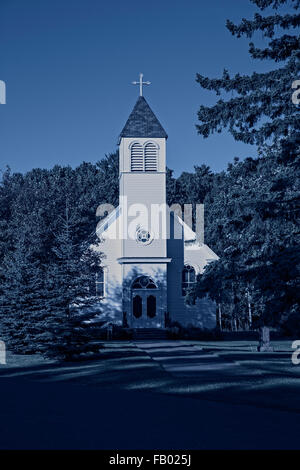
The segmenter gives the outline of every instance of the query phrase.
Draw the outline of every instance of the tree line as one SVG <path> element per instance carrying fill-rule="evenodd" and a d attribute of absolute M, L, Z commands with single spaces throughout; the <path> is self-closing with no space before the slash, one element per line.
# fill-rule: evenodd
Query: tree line
<path fill-rule="evenodd" d="M 300 76 L 299 0 L 249 0 L 258 8 L 252 19 L 243 19 L 239 25 L 227 20 L 226 26 L 230 33 L 237 38 L 246 37 L 250 39 L 249 50 L 251 60 L 268 61 L 274 66 L 271 70 L 261 73 L 254 72 L 250 75 L 231 75 L 226 68 L 221 77 L 212 78 L 197 74 L 196 80 L 203 89 L 214 92 L 219 100 L 212 106 L 201 106 L 198 112 L 199 123 L 197 127 L 198 133 L 205 138 L 216 132 L 228 130 L 235 140 L 257 145 L 260 159 L 247 159 L 241 163 L 236 161 L 207 197 L 208 213 L 208 236 L 216 250 L 222 253 L 221 260 L 208 267 L 196 290 L 196 294 L 202 296 L 207 288 L 214 297 L 219 306 L 219 321 L 221 326 L 223 313 L 230 311 L 230 322 L 233 330 L 246 323 L 251 327 L 254 317 L 260 325 L 270 326 L 282 323 L 295 334 L 299 328 L 299 184 L 300 126 L 299 107 L 291 100 L 293 81 Z M 263 37 L 262 47 L 254 43 Z M 245 315 L 240 315 L 242 303 Z"/>
<path fill-rule="evenodd" d="M 50 344 L 52 353 L 56 354 L 71 339 L 70 331 L 78 320 L 69 311 L 73 298 L 84 299 L 93 280 L 99 263 L 89 251 L 89 245 L 96 242 L 96 208 L 102 203 L 118 204 L 118 156 L 117 152 L 95 164 L 84 163 L 75 169 L 57 166 L 49 170 L 35 169 L 23 175 L 4 171 L 0 188 L 1 214 L 0 257 L 0 295 L 1 335 L 14 350 L 21 352 L 47 351 Z M 299 177 L 296 159 L 284 163 L 274 155 L 241 161 L 236 160 L 224 171 L 214 174 L 207 165 L 196 166 L 193 172 L 184 172 L 177 179 L 167 170 L 167 202 L 185 204 L 205 203 L 205 242 L 221 257 L 218 261 L 210 264 L 199 278 L 196 289 L 191 295 L 208 295 L 216 302 L 220 328 L 233 330 L 254 328 L 261 322 L 273 326 L 295 324 L 300 330 L 299 297 Z M 80 326 L 77 338 L 71 340 L 82 342 Z M 52 346 L 57 340 L 57 351 Z M 93 318 L 93 312 L 84 319 Z"/>
<path fill-rule="evenodd" d="M 205 138 L 226 128 L 235 139 L 258 146 L 258 158 L 234 159 L 223 172 L 213 173 L 207 165 L 195 166 L 193 172 L 184 172 L 176 179 L 171 169 L 167 170 L 167 204 L 205 203 L 205 241 L 221 259 L 208 265 L 187 298 L 208 295 L 217 303 L 219 328 L 232 330 L 247 329 L 263 325 L 282 327 L 289 334 L 300 334 L 299 287 L 299 184 L 300 130 L 299 108 L 291 101 L 291 87 L 300 70 L 300 40 L 296 29 L 300 26 L 299 0 L 249 0 L 259 8 L 253 18 L 236 25 L 227 20 L 227 29 L 236 37 L 250 37 L 249 52 L 253 59 L 274 61 L 274 69 L 268 72 L 231 76 L 226 69 L 221 77 L 213 79 L 197 74 L 196 80 L 203 89 L 215 92 L 219 98 L 214 106 L 199 108 L 197 132 Z M 100 203 L 118 204 L 118 155 L 116 151 L 95 164 L 85 162 L 76 168 L 56 166 L 50 170 L 34 169 L 25 174 L 13 173 L 8 169 L 3 172 L 0 187 L 0 335 L 14 351 L 69 357 L 88 351 L 89 327 L 96 314 L 89 307 L 88 294 L 99 263 L 88 248 L 95 241 L 96 209 Z M 256 47 L 252 39 L 259 32 L 268 43 L 265 48 Z M 86 306 L 85 315 L 79 317 L 76 302 Z M 279 13 L 278 9 L 290 6 L 290 12 Z"/>

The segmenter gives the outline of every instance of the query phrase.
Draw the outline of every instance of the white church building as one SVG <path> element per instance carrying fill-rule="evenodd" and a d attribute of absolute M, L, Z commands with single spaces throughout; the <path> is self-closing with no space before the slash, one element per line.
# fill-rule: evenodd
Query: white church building
<path fill-rule="evenodd" d="M 97 235 L 100 240 L 99 249 L 103 254 L 103 279 L 99 280 L 99 288 L 104 293 L 99 306 L 105 321 L 131 328 L 164 328 L 169 320 L 178 322 L 184 326 L 190 325 L 210 329 L 216 327 L 216 308 L 214 303 L 208 299 L 197 299 L 191 304 L 185 302 L 186 291 L 193 287 L 197 275 L 202 273 L 206 264 L 219 258 L 208 246 L 198 240 L 194 231 L 176 214 L 169 209 L 166 203 L 166 152 L 167 134 L 140 91 L 139 97 L 120 135 L 119 146 L 119 177 L 120 199 L 119 206 L 97 225 Z"/>

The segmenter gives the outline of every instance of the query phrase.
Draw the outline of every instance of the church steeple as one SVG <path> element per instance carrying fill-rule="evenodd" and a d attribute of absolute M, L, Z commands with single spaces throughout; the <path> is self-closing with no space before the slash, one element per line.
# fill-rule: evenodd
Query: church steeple
<path fill-rule="evenodd" d="M 153 112 L 147 102 L 143 96 L 139 96 L 139 97 L 124 127 L 120 135 L 120 138 L 163 138 L 167 139 L 168 135 Z"/>

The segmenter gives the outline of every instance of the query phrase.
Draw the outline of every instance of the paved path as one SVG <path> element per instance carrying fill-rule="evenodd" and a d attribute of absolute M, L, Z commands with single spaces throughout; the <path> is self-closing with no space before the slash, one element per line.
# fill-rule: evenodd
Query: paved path
<path fill-rule="evenodd" d="M 191 344 L 191 342 L 177 341 L 172 342 L 168 341 L 165 342 L 161 341 L 159 343 L 155 342 L 135 342 L 136 347 L 146 352 L 153 360 L 158 362 L 166 371 L 177 377 L 197 377 L 206 371 L 220 370 L 224 370 L 224 368 L 232 368 L 240 363 L 236 362 L 238 361 L 225 359 L 216 352 L 210 352 L 205 350 L 200 346 L 197 343 Z"/>
<path fill-rule="evenodd" d="M 167 383 L 165 387 L 161 386 L 158 391 L 165 393 L 180 395 L 187 395 L 197 398 L 239 404 L 244 404 L 277 410 L 283 410 L 300 413 L 300 366 L 294 366 L 291 361 L 291 352 L 288 347 L 275 345 L 275 353 L 258 353 L 254 345 L 243 342 L 226 344 L 222 343 L 211 343 L 184 341 L 154 342 L 134 342 L 137 349 L 145 353 L 164 371 L 173 378 L 173 382 Z"/>

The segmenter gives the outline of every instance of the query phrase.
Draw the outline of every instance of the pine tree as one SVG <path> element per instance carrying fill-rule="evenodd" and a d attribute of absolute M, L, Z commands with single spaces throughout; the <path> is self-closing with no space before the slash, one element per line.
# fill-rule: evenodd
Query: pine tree
<path fill-rule="evenodd" d="M 51 341 L 44 347 L 44 353 L 48 356 L 69 360 L 76 359 L 84 353 L 98 352 L 100 346 L 93 343 L 94 328 L 93 324 L 96 314 L 92 307 L 96 299 L 90 295 L 89 287 L 95 280 L 95 273 L 99 267 L 99 256 L 89 247 L 88 242 L 79 244 L 74 241 L 76 230 L 76 216 L 69 214 L 68 201 L 66 205 L 65 217 L 60 219 L 60 229 L 55 235 L 55 243 L 53 249 L 55 257 L 48 267 L 46 280 L 47 288 L 47 293 L 45 305 L 47 316 L 46 328 L 51 337 Z"/>
<path fill-rule="evenodd" d="M 222 258 L 220 260 L 208 264 L 203 274 L 198 276 L 195 288 L 195 295 L 201 298 L 208 296 L 215 302 L 217 311 L 217 326 L 220 330 L 225 329 L 232 329 L 233 323 L 234 311 L 234 305 L 232 297 L 232 286 L 235 281 L 234 272 L 230 264 Z"/>
<path fill-rule="evenodd" d="M 206 288 L 212 299 L 219 303 L 218 294 L 227 295 L 226 310 L 231 309 L 232 325 L 253 325 L 259 327 L 271 326 L 278 327 L 291 313 L 300 315 L 300 262 L 298 221 L 300 213 L 299 204 L 300 182 L 293 162 L 281 162 L 274 158 L 267 157 L 255 159 L 247 159 L 243 162 L 235 161 L 224 174 L 216 176 L 214 188 L 205 198 L 206 214 L 206 236 L 209 244 L 221 258 L 208 266 L 199 280 L 198 295 L 201 296 Z"/>
<path fill-rule="evenodd" d="M 278 145 L 280 149 L 280 158 L 289 159 L 299 155 L 300 143 L 300 120 L 298 107 L 292 101 L 292 83 L 299 77 L 300 65 L 300 40 L 299 35 L 300 15 L 297 11 L 300 4 L 300 0 L 251 0 L 261 11 L 271 7 L 276 10 L 286 4 L 291 7 L 291 11 L 285 14 L 273 13 L 265 17 L 257 12 L 251 20 L 244 19 L 238 26 L 227 20 L 227 29 L 237 38 L 244 36 L 251 38 L 259 31 L 269 40 L 268 47 L 264 48 L 257 48 L 252 41 L 249 46 L 249 52 L 252 58 L 262 60 L 268 59 L 276 63 L 276 67 L 271 71 L 263 73 L 254 73 L 250 76 L 237 74 L 232 78 L 226 69 L 221 78 L 213 79 L 197 74 L 196 81 L 205 89 L 214 91 L 218 95 L 231 92 L 233 96 L 227 100 L 222 98 L 213 107 L 201 106 L 197 116 L 201 124 L 197 125 L 198 132 L 205 137 L 227 128 L 236 140 L 251 144 L 257 144 L 261 149 L 266 145 Z M 299 34 L 286 34 L 287 30 L 295 31 Z"/>
<path fill-rule="evenodd" d="M 0 272 L 0 332 L 1 337 L 14 352 L 25 353 L 33 353 L 38 351 L 35 342 L 35 331 L 39 330 L 39 324 L 44 322 L 45 312 L 41 296 L 43 291 L 44 272 L 38 261 L 34 259 L 32 248 L 26 242 L 26 238 L 24 233 L 20 233 L 13 250 L 5 256 Z"/>
<path fill-rule="evenodd" d="M 299 284 L 299 261 L 297 219 L 299 212 L 299 198 L 297 178 L 299 171 L 300 118 L 297 106 L 292 101 L 292 83 L 298 76 L 300 68 L 300 42 L 298 34 L 286 34 L 287 29 L 294 31 L 300 24 L 300 16 L 297 12 L 300 0 L 251 0 L 262 11 L 270 7 L 276 10 L 281 6 L 291 6 L 291 11 L 287 14 L 272 13 L 266 17 L 257 12 L 252 20 L 243 19 L 238 26 L 227 20 L 227 28 L 236 37 L 246 36 L 251 38 L 259 31 L 270 41 L 267 48 L 257 48 L 252 41 L 248 49 L 253 59 L 273 61 L 277 67 L 266 73 L 254 73 L 250 76 L 238 74 L 232 78 L 226 69 L 220 79 L 211 79 L 198 74 L 197 81 L 203 88 L 214 91 L 219 95 L 231 92 L 231 99 L 222 98 L 212 107 L 201 106 L 198 115 L 201 124 L 197 125 L 198 133 L 206 137 L 227 128 L 235 140 L 257 145 L 263 158 L 255 160 L 249 159 L 242 164 L 237 161 L 228 168 L 228 174 L 219 177 L 219 186 L 211 192 L 207 201 L 211 211 L 210 222 L 206 226 L 218 247 L 216 251 L 222 258 L 218 263 L 224 266 L 232 265 L 234 309 L 239 295 L 251 296 L 260 325 L 278 325 L 281 317 L 293 309 L 298 302 L 295 286 Z M 289 274 L 277 268 L 279 258 L 289 265 L 292 252 L 296 266 Z"/>

